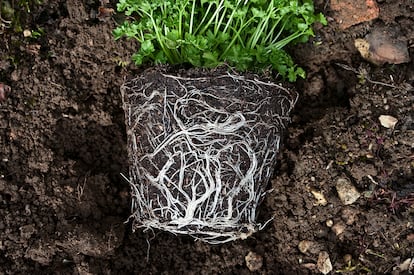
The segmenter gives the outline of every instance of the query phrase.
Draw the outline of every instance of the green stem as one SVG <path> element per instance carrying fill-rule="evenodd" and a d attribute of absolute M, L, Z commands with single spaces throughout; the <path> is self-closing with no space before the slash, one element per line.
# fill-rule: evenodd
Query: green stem
<path fill-rule="evenodd" d="M 208 22 L 204 27 L 199 33 L 201 35 L 210 27 L 211 23 L 215 20 L 217 20 L 217 17 L 223 7 L 224 0 L 221 0 L 216 10 L 213 14 Z"/>
<path fill-rule="evenodd" d="M 239 0 L 236 5 L 236 7 L 232 12 L 230 16 L 226 25 L 223 30 L 223 33 L 226 33 L 228 28 L 232 23 L 234 16 L 235 13 L 240 4 L 241 0 Z"/>
<path fill-rule="evenodd" d="M 268 33 L 268 35 L 262 39 L 261 44 L 262 45 L 266 45 L 269 40 L 271 40 L 271 39 L 274 34 L 274 33 L 282 18 L 279 18 L 276 22 L 272 23 L 272 27 Z M 277 35 L 276 34 L 276 39 L 278 38 L 283 30 L 283 26 L 279 31 Z"/>
<path fill-rule="evenodd" d="M 210 3 L 204 14 L 204 15 L 199 24 L 197 28 L 194 33 L 198 33 L 200 28 L 204 25 L 205 20 L 207 19 L 211 9 L 214 5 L 216 3 Z"/>
<path fill-rule="evenodd" d="M 189 34 L 192 34 L 193 30 L 194 19 L 195 11 L 195 6 L 196 0 L 193 0 L 192 10 L 191 12 L 190 23 L 189 30 Z"/>
<path fill-rule="evenodd" d="M 302 31 L 300 32 L 296 32 L 281 40 L 276 42 L 275 39 L 273 43 L 273 40 L 271 45 L 274 45 L 276 48 L 281 49 L 294 40 L 302 36 L 302 35 L 306 33 Z"/>
<path fill-rule="evenodd" d="M 213 32 L 216 37 L 218 32 L 219 32 L 220 28 L 221 25 L 227 12 L 227 8 L 224 8 L 224 11 L 223 11 L 221 16 L 219 20 L 218 19 L 218 23 L 216 19 L 216 24 L 214 28 L 214 32 Z"/>
<path fill-rule="evenodd" d="M 251 49 L 255 48 L 260 38 L 261 37 L 262 37 L 265 32 L 265 29 L 268 27 L 271 15 L 272 15 L 273 9 L 273 1 L 271 1 L 269 6 L 266 12 L 266 17 L 261 20 L 256 28 L 254 33 L 249 40 L 247 44 L 247 47 Z"/>
<path fill-rule="evenodd" d="M 220 57 L 221 59 L 225 56 L 226 56 L 228 51 L 233 47 L 236 40 L 240 38 L 240 34 L 244 29 L 247 26 L 255 19 L 252 16 L 247 22 L 243 24 L 243 23 L 241 20 L 240 26 L 241 27 L 237 29 L 239 30 L 234 32 L 233 38 L 221 55 Z"/>
<path fill-rule="evenodd" d="M 164 44 L 160 33 L 159 28 L 154 20 L 152 12 L 150 13 L 147 12 L 143 10 L 141 10 L 145 15 L 149 17 L 153 26 L 158 43 L 159 43 L 162 50 L 165 54 L 167 58 L 171 63 L 175 63 L 174 60 L 175 59 L 171 56 L 171 52 L 168 49 Z"/>

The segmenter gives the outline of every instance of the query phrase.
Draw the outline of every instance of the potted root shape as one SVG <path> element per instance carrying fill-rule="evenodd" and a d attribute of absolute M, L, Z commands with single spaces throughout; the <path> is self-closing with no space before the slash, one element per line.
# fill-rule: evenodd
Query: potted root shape
<path fill-rule="evenodd" d="M 117 11 L 124 11 L 130 20 L 123 23 L 114 32 L 116 39 L 125 36 L 137 39 L 140 43 L 140 50 L 132 56 L 136 64 L 141 65 L 145 62 L 194 65 L 192 69 L 186 70 L 171 66 L 155 66 L 143 71 L 140 75 L 125 82 L 121 89 L 126 121 L 130 167 L 129 181 L 132 191 L 132 215 L 134 228 L 155 228 L 175 233 L 186 234 L 210 243 L 219 243 L 246 238 L 263 226 L 256 221 L 259 207 L 273 173 L 284 130 L 289 122 L 289 115 L 297 99 L 297 94 L 272 82 L 263 80 L 249 71 L 273 70 L 286 79 L 293 81 L 298 77 L 304 77 L 304 71 L 295 65 L 291 58 L 282 48 L 288 44 L 306 41 L 313 34 L 311 24 L 317 21 L 324 23 L 323 15 L 315 15 L 311 1 L 274 0 L 270 1 L 215 0 L 145 1 L 120 0 Z"/>
<path fill-rule="evenodd" d="M 256 221 L 259 206 L 268 183 L 272 176 L 283 131 L 289 121 L 289 114 L 296 100 L 296 94 L 278 85 L 253 78 L 223 71 L 206 71 L 190 76 L 178 76 L 167 71 L 149 69 L 140 76 L 125 83 L 121 89 L 126 119 L 130 165 L 130 182 L 132 189 L 134 228 L 156 228 L 175 233 L 190 234 L 196 238 L 212 243 L 219 243 L 239 239 L 245 239 L 261 227 Z"/>

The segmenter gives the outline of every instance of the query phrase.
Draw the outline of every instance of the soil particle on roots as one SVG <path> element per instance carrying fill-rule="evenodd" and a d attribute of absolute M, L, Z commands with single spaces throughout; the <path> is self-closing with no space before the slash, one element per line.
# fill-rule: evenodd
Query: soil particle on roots
<path fill-rule="evenodd" d="M 114 41 L 112 31 L 116 25 L 115 20 L 100 20 L 89 17 L 93 9 L 98 13 L 99 1 L 45 1 L 28 15 L 23 29 L 35 30 L 41 28 L 44 32 L 38 39 L 26 38 L 10 29 L 1 29 L 0 57 L 0 82 L 9 85 L 12 91 L 0 104 L 0 274 L 137 274 L 250 274 L 245 258 L 251 251 L 261 257 L 259 274 L 318 274 L 318 260 L 321 252 L 328 256 L 333 271 L 349 274 L 400 274 L 408 271 L 414 255 L 414 195 L 414 111 L 414 46 L 413 0 L 391 1 L 377 1 L 380 13 L 378 19 L 340 30 L 338 23 L 329 19 L 334 13 L 326 0 L 315 0 L 317 9 L 327 15 L 330 23 L 327 27 L 315 26 L 315 35 L 309 43 L 290 48 L 296 60 L 307 72 L 307 79 L 294 84 L 300 95 L 271 180 L 272 192 L 268 193 L 262 203 L 258 220 L 275 217 L 265 228 L 247 239 L 215 246 L 195 241 L 191 238 L 158 231 L 132 232 L 132 224 L 127 222 L 130 212 L 131 198 L 128 184 L 119 174 L 128 174 L 127 140 L 120 88 L 127 74 L 136 75 L 139 70 L 127 64 L 138 45 L 134 40 Z M 376 29 L 397 26 L 406 39 L 411 60 L 408 64 L 375 66 L 364 60 L 354 46 L 354 39 L 364 37 Z M 361 194 L 352 204 L 344 205 L 338 195 L 336 184 L 342 177 Z M 383 115 L 395 118 L 397 123 L 391 127 L 384 127 L 378 118 Z M 39 51 L 30 51 L 29 45 L 40 45 Z M 319 266 L 330 267 L 325 256 Z M 105 5 L 115 9 L 115 0 Z M 315 193 L 324 200 L 318 203 Z"/>

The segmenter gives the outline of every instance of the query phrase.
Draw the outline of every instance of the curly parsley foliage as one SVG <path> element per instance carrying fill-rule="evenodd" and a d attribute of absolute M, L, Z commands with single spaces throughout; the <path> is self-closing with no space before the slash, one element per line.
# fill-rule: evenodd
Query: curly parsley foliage
<path fill-rule="evenodd" d="M 305 77 L 304 71 L 294 63 L 292 59 L 283 49 L 286 45 L 309 41 L 309 36 L 313 36 L 312 23 L 319 22 L 326 24 L 326 20 L 322 14 L 315 14 L 312 0 L 178 0 L 174 1 L 164 0 L 119 0 L 117 7 L 118 12 L 125 12 L 129 19 L 113 31 L 116 40 L 124 36 L 137 39 L 141 45 L 139 51 L 133 55 L 133 59 L 138 66 L 146 62 L 178 64 L 187 63 L 200 67 L 215 67 L 226 62 L 242 71 L 272 68 L 291 81 L 295 81 L 297 76 Z"/>

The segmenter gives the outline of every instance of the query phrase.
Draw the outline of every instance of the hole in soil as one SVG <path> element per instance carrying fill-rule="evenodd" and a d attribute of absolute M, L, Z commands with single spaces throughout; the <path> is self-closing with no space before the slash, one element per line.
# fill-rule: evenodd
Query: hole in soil
<path fill-rule="evenodd" d="M 317 76 L 313 76 L 321 83 L 305 85 L 307 82 L 302 81 L 298 83 L 297 90 L 303 91 L 300 95 L 299 99 L 294 111 L 301 119 L 298 123 L 302 124 L 317 120 L 323 117 L 333 107 L 337 107 L 350 108 L 350 100 L 353 95 L 352 89 L 355 85 L 356 77 L 349 72 L 345 71 L 341 71 L 333 65 L 329 65 L 324 72 L 320 72 Z"/>
<path fill-rule="evenodd" d="M 389 184 L 391 184 L 394 191 L 396 191 L 398 196 L 401 197 L 413 196 L 414 192 L 414 174 L 412 173 L 407 173 L 402 170 L 399 171 L 394 173 L 393 174 L 389 180 Z"/>
<path fill-rule="evenodd" d="M 119 173 L 126 171 L 127 157 L 126 148 L 122 131 L 116 125 L 104 126 L 91 122 L 83 126 L 79 121 L 64 118 L 58 121 L 55 130 L 55 137 L 54 142 L 51 146 L 55 153 L 57 158 L 61 158 L 64 160 L 71 159 L 77 162 L 76 170 L 77 168 L 80 174 L 84 174 L 91 170 L 93 174 L 100 173 L 109 174 L 111 180 L 119 180 Z"/>
<path fill-rule="evenodd" d="M 298 136 L 300 143 L 300 144 L 304 144 L 306 141 L 311 140 L 308 138 L 312 137 L 313 138 L 315 133 L 315 129 L 313 128 L 308 127 L 308 128 L 304 129 L 306 130 Z"/>
<path fill-rule="evenodd" d="M 53 24 L 57 23 L 55 21 L 61 19 L 59 18 L 68 17 L 68 14 L 69 15 L 67 11 L 66 6 L 64 2 L 60 2 L 62 3 L 49 3 L 47 8 L 40 12 L 36 19 L 36 23 L 39 24 Z"/>
<path fill-rule="evenodd" d="M 12 196 L 9 194 L 3 194 L 2 196 L 5 201 L 8 202 L 6 201 L 11 201 Z"/>
<path fill-rule="evenodd" d="M 274 172 L 273 177 L 274 178 L 283 174 L 284 173 L 285 173 L 289 176 L 291 176 L 292 175 L 295 168 L 295 161 L 291 160 L 288 155 L 283 153 L 283 151 L 282 151 L 279 153 L 278 160 L 276 163 Z M 286 147 L 288 147 L 289 146 L 285 145 L 286 149 L 287 150 L 292 150 Z"/>

